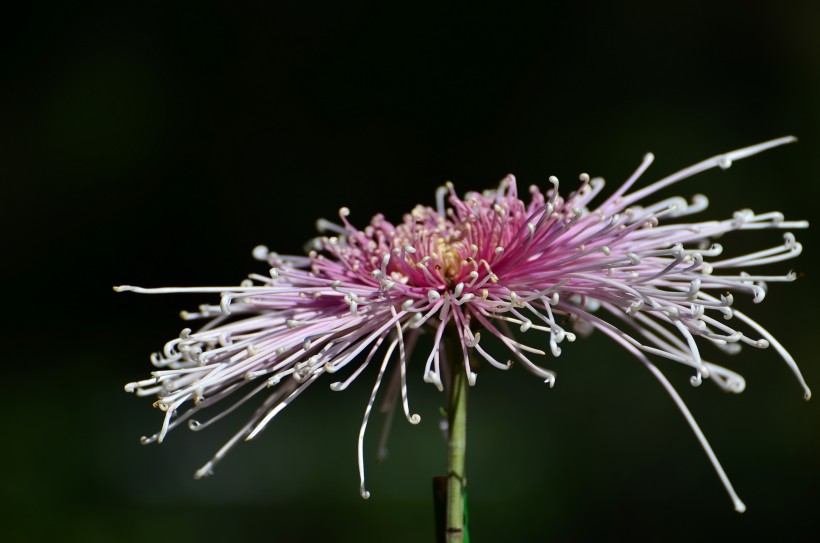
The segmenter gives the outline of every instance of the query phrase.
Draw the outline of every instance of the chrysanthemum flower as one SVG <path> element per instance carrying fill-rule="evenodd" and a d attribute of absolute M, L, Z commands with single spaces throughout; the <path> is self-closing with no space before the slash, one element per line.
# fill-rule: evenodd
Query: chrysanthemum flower
<path fill-rule="evenodd" d="M 779 211 L 757 214 L 746 208 L 723 220 L 678 222 L 707 208 L 708 198 L 698 194 L 690 202 L 678 197 L 642 204 L 653 193 L 710 168 L 728 168 L 732 162 L 795 139 L 786 137 L 710 158 L 637 190 L 632 188 L 654 159 L 649 153 L 632 176 L 607 198 L 599 198 L 605 181 L 582 174 L 575 190 L 561 197 L 557 178 L 550 177 L 546 192 L 533 186 L 525 203 L 512 176 L 507 176 L 496 190 L 458 195 L 451 183 L 437 190 L 435 207 L 417 206 L 396 225 L 378 214 L 361 230 L 349 221 L 349 209 L 340 209 L 340 224 L 319 220 L 318 229 L 326 235 L 315 239 L 308 256 L 283 256 L 257 246 L 253 256 L 271 266 L 269 275 L 253 274 L 238 287 L 144 289 L 125 285 L 115 290 L 151 293 L 194 292 L 221 296 L 221 302 L 181 316 L 187 320 L 210 319 L 194 332 L 188 328 L 151 358 L 156 369 L 147 380 L 126 384 L 126 390 L 142 396 L 159 396 L 155 405 L 166 414 L 160 431 L 142 442 L 162 442 L 169 431 L 184 423 L 192 430 L 201 430 L 248 401 L 262 401 L 254 415 L 195 475 L 206 476 L 238 441 L 254 439 L 283 409 L 320 378 L 329 379 L 332 390 L 345 390 L 378 355 L 379 370 L 364 415 L 357 444 L 362 497 L 369 496 L 364 484 L 363 441 L 369 416 L 385 374 L 394 371 L 404 415 L 414 425 L 421 419 L 408 407 L 407 378 L 409 373 L 443 390 L 455 379 L 450 368 L 459 368 L 474 385 L 479 361 L 504 371 L 517 364 L 552 386 L 556 375 L 544 366 L 578 335 L 598 330 L 635 356 L 661 383 L 687 419 L 739 511 L 745 509 L 685 404 L 650 358 L 683 364 L 691 369 L 693 386 L 707 379 L 728 392 L 740 393 L 746 384 L 739 374 L 702 357 L 700 346 L 708 343 L 734 355 L 744 346 L 775 349 L 797 377 L 807 398 L 811 395 L 792 356 L 759 323 L 732 307 L 733 294 L 750 296 L 756 303 L 764 300 L 769 282 L 792 282 L 796 275 L 751 275 L 744 270 L 797 257 L 802 247 L 788 231 L 782 244 L 737 257 L 721 258 L 722 246 L 712 241 L 729 231 L 807 228 L 807 221 L 786 221 Z M 433 335 L 432 348 L 417 359 L 410 357 L 420 333 Z M 494 336 L 508 353 L 499 360 L 481 339 Z M 446 364 L 445 340 L 460 360 Z M 205 421 L 198 416 L 211 407 L 217 413 Z"/>

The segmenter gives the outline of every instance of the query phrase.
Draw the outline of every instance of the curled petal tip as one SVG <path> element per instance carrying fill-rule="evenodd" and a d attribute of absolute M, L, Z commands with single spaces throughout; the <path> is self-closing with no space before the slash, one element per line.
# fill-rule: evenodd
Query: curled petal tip
<path fill-rule="evenodd" d="M 198 480 L 209 476 L 213 474 L 212 465 L 210 462 L 195 472 L 194 479 Z"/>
<path fill-rule="evenodd" d="M 734 504 L 734 508 L 736 512 L 740 513 L 744 513 L 746 511 L 746 507 L 744 503 L 738 499 L 736 499 Z"/>

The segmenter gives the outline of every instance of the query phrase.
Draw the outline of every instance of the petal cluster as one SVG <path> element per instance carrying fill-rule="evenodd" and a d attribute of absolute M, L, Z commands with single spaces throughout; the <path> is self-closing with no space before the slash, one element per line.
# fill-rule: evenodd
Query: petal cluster
<path fill-rule="evenodd" d="M 236 442 L 252 439 L 285 407 L 324 374 L 340 374 L 329 384 L 333 390 L 345 390 L 374 359 L 379 368 L 358 439 L 361 492 L 364 497 L 363 438 L 372 407 L 384 378 L 395 384 L 392 399 L 413 425 L 421 419 L 409 409 L 406 369 L 420 333 L 433 335 L 432 347 L 415 361 L 424 380 L 443 390 L 450 381 L 449 368 L 460 367 L 474 385 L 479 361 L 504 370 L 517 363 L 552 386 L 556 375 L 542 364 L 578 336 L 598 330 L 629 351 L 657 377 L 684 413 L 739 510 L 744 509 L 705 439 L 677 393 L 649 358 L 665 359 L 691 367 L 693 386 L 707 379 L 729 392 L 741 392 L 746 385 L 740 374 L 703 358 L 700 346 L 709 343 L 733 355 L 744 345 L 757 348 L 773 347 L 795 373 L 807 398 L 811 395 L 792 357 L 762 326 L 732 306 L 734 295 L 749 295 L 755 303 L 764 300 L 768 283 L 794 281 L 796 274 L 774 275 L 751 274 L 745 270 L 797 257 L 802 248 L 789 230 L 808 227 L 807 221 L 787 221 L 781 213 L 740 210 L 728 219 L 689 223 L 688 217 L 706 209 L 709 201 L 702 195 L 644 203 L 657 191 L 710 168 L 728 168 L 733 161 L 794 140 L 786 137 L 713 157 L 639 189 L 632 188 L 654 159 L 648 154 L 633 175 L 607 198 L 600 197 L 605 181 L 582 174 L 573 191 L 562 197 L 557 178 L 551 177 L 546 191 L 531 186 L 525 202 L 512 175 L 504 179 L 496 190 L 458 195 L 450 183 L 438 190 L 434 207 L 417 206 L 396 225 L 378 214 L 361 230 L 349 221 L 350 210 L 342 207 L 338 224 L 321 219 L 317 226 L 323 235 L 313 240 L 308 256 L 283 256 L 257 246 L 253 255 L 270 266 L 269 275 L 253 274 L 238 287 L 144 289 L 125 285 L 116 290 L 149 293 L 196 292 L 218 295 L 221 302 L 181 314 L 185 320 L 207 320 L 197 331 L 187 328 L 151 358 L 155 369 L 149 379 L 127 384 L 125 390 L 159 398 L 154 404 L 166 413 L 161 430 L 143 442 L 161 442 L 170 430 L 182 424 L 199 431 L 251 400 L 261 403 L 255 414 L 196 475 L 205 476 Z M 716 239 L 733 230 L 784 229 L 782 244 L 727 259 Z M 484 349 L 482 336 L 495 339 L 502 349 Z M 446 364 L 445 356 L 456 352 L 463 363 Z M 207 419 L 200 417 L 206 409 L 216 414 Z M 457 344 L 445 352 L 444 340 Z"/>

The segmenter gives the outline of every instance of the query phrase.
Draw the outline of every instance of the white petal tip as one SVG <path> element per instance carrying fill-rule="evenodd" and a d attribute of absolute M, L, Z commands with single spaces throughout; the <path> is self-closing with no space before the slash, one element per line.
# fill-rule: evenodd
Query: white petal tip
<path fill-rule="evenodd" d="M 734 506 L 735 511 L 739 513 L 743 513 L 746 511 L 746 507 L 744 503 L 740 500 L 736 500 Z"/>
<path fill-rule="evenodd" d="M 209 463 L 204 466 L 195 472 L 194 479 L 198 480 L 209 476 L 213 474 L 212 465 Z"/>
<path fill-rule="evenodd" d="M 370 492 L 364 489 L 361 489 L 360 491 L 360 495 L 363 499 L 367 500 L 370 496 Z"/>
<path fill-rule="evenodd" d="M 266 261 L 268 257 L 269 251 L 268 247 L 264 245 L 258 245 L 252 250 L 252 254 L 253 258 L 259 261 Z"/>

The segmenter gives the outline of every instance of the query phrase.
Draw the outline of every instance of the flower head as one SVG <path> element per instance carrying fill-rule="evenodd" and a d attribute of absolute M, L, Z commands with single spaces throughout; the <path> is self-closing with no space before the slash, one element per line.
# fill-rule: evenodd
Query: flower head
<path fill-rule="evenodd" d="M 597 329 L 631 353 L 657 377 L 686 417 L 739 510 L 744 508 L 687 408 L 649 357 L 671 360 L 691 368 L 693 386 L 707 379 L 729 392 L 741 392 L 746 384 L 740 375 L 701 356 L 699 344 L 710 343 L 733 355 L 745 345 L 757 348 L 773 347 L 796 375 L 808 398 L 810 393 L 792 357 L 761 325 L 732 307 L 733 294 L 750 295 L 755 303 L 764 300 L 767 282 L 793 282 L 795 273 L 773 276 L 736 271 L 790 259 L 801 253 L 801 246 L 788 231 L 782 244 L 738 257 L 721 258 L 722 247 L 712 241 L 729 231 L 806 228 L 806 221 L 786 221 L 780 212 L 756 214 L 747 208 L 722 221 L 674 222 L 707 209 L 708 199 L 699 194 L 689 202 L 676 196 L 648 205 L 639 203 L 661 189 L 712 167 L 728 168 L 733 161 L 794 140 L 786 137 L 713 157 L 637 190 L 632 187 L 654 159 L 648 154 L 634 174 L 611 195 L 598 199 L 605 182 L 582 173 L 579 188 L 561 197 L 558 180 L 551 176 L 547 192 L 531 186 L 527 203 L 520 197 L 515 178 L 508 175 L 495 190 L 458 195 L 450 183 L 436 191 L 436 207 L 417 206 L 396 225 L 377 214 L 362 230 L 351 224 L 347 207 L 340 210 L 340 224 L 319 220 L 318 229 L 326 235 L 315 239 L 308 256 L 283 256 L 257 246 L 253 255 L 271 266 L 269 275 L 253 274 L 238 287 L 144 289 L 125 285 L 116 289 L 147 293 L 196 292 L 222 295 L 220 303 L 181 313 L 185 320 L 211 319 L 195 332 L 188 328 L 151 358 L 156 369 L 149 379 L 125 385 L 128 392 L 159 397 L 155 404 L 166 414 L 160 431 L 142 442 L 161 442 L 169 431 L 185 422 L 192 431 L 208 426 L 246 402 L 265 395 L 256 413 L 196 475 L 203 476 L 239 441 L 252 439 L 303 391 L 326 373 L 343 375 L 329 385 L 335 391 L 345 390 L 379 354 L 379 372 L 365 411 L 357 445 L 362 497 L 369 495 L 364 486 L 363 439 L 369 416 L 384 376 L 392 362 L 406 419 L 415 425 L 421 419 L 410 411 L 407 392 L 407 367 L 419 333 L 433 334 L 432 348 L 419 359 L 423 379 L 442 390 L 451 379 L 448 367 L 463 367 L 470 384 L 475 384 L 478 359 L 504 371 L 516 362 L 552 386 L 556 376 L 537 359 L 561 355 L 562 345 Z M 442 346 L 445 329 L 455 339 L 462 364 L 447 366 Z M 500 361 L 482 347 L 482 335 L 495 337 L 507 351 L 508 360 Z M 215 405 L 228 405 L 206 421 L 194 417 Z"/>

